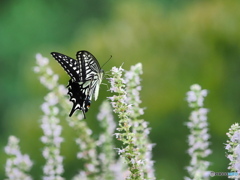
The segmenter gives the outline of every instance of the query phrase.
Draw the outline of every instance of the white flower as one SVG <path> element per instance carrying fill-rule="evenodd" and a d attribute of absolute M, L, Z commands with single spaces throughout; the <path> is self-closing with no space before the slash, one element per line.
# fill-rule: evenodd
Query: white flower
<path fill-rule="evenodd" d="M 40 67 L 37 66 L 33 68 L 33 70 L 35 73 L 39 73 L 40 71 Z"/>
<path fill-rule="evenodd" d="M 197 84 L 194 84 L 190 86 L 190 89 L 193 91 L 200 91 L 201 90 L 201 86 Z"/>
<path fill-rule="evenodd" d="M 209 92 L 205 89 L 204 89 L 200 92 L 201 96 L 206 97 L 208 93 Z"/>
<path fill-rule="evenodd" d="M 197 97 L 195 93 L 193 91 L 189 91 L 188 93 L 187 91 L 187 101 L 189 102 L 193 102 L 197 101 Z"/>
<path fill-rule="evenodd" d="M 54 74 L 52 78 L 53 82 L 57 82 L 59 78 L 60 77 L 56 74 Z"/>
<path fill-rule="evenodd" d="M 240 132 L 239 131 L 235 131 L 232 137 L 231 136 L 231 141 L 234 142 L 240 143 Z"/>
<path fill-rule="evenodd" d="M 44 113 L 44 114 L 49 115 L 50 113 L 50 111 L 49 104 L 45 102 L 45 104 L 44 102 L 41 106 L 41 108 Z"/>
<path fill-rule="evenodd" d="M 187 96 L 186 100 L 188 101 L 190 107 L 194 108 L 195 107 L 202 107 L 203 105 L 204 97 L 208 96 L 207 95 L 207 90 L 202 90 L 200 85 L 196 84 L 195 84 L 190 87 L 190 90 L 192 91 L 187 92 Z"/>
<path fill-rule="evenodd" d="M 51 68 L 47 67 L 46 70 L 47 75 L 51 76 L 52 74 L 53 76 L 53 72 Z"/>
<path fill-rule="evenodd" d="M 29 156 L 25 154 L 21 154 L 20 150 L 19 145 L 18 146 L 19 140 L 14 136 L 10 136 L 8 141 L 8 145 L 5 147 L 5 151 L 9 157 L 6 162 L 5 168 L 6 174 L 6 176 L 10 179 L 23 179 L 30 180 L 32 179 L 27 173 L 31 168 L 33 164 Z"/>
<path fill-rule="evenodd" d="M 120 155 L 125 152 L 125 149 L 116 148 L 114 148 L 118 150 L 117 151 L 118 155 Z"/>
<path fill-rule="evenodd" d="M 66 95 L 68 91 L 66 87 L 63 85 L 59 85 L 58 87 L 58 91 L 60 94 L 61 95 Z"/>
<path fill-rule="evenodd" d="M 58 98 L 55 93 L 51 92 L 50 93 L 49 92 L 45 98 L 46 102 L 51 106 L 53 106 L 58 103 Z"/>
<path fill-rule="evenodd" d="M 48 59 L 43 57 L 39 52 L 37 55 L 36 53 L 36 57 L 37 63 L 39 66 L 46 66 L 49 62 L 49 60 Z"/>

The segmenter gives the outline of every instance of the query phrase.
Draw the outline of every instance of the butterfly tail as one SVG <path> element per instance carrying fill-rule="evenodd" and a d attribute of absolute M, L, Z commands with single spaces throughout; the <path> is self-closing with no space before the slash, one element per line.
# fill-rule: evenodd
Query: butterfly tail
<path fill-rule="evenodd" d="M 83 108 L 75 107 L 78 105 L 74 104 L 71 111 L 69 115 L 70 118 L 77 109 L 78 109 L 82 111 L 83 113 L 84 119 L 86 119 L 85 110 L 84 112 Z"/>
<path fill-rule="evenodd" d="M 78 109 L 80 108 L 76 108 L 76 105 L 74 104 L 71 111 L 69 115 L 70 118 L 74 112 Z"/>

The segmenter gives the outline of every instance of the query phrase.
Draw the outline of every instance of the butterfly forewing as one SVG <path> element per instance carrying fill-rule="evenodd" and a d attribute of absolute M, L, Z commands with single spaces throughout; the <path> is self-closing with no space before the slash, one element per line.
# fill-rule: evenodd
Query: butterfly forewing
<path fill-rule="evenodd" d="M 69 57 L 63 54 L 57 53 L 58 52 L 53 52 L 51 53 L 54 58 L 59 62 L 64 69 L 74 81 L 78 82 L 82 81 L 81 75 L 82 71 L 80 62 L 79 61 Z"/>
<path fill-rule="evenodd" d="M 77 58 L 79 62 L 81 62 L 82 67 L 83 71 L 82 72 L 83 80 L 87 81 L 89 80 L 93 80 L 93 78 L 97 78 L 98 74 L 101 70 L 100 66 L 97 60 L 90 52 L 86 51 L 78 51 L 77 54 Z"/>

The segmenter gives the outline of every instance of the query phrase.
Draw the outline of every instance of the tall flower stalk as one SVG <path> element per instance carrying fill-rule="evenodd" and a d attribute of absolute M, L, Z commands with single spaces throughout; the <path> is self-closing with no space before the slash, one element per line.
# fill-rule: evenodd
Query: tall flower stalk
<path fill-rule="evenodd" d="M 43 168 L 43 174 L 44 172 L 43 180 L 63 180 L 62 174 L 64 171 L 63 164 L 63 156 L 60 155 L 60 146 L 63 140 L 61 136 L 62 127 L 59 125 L 60 121 L 57 117 L 60 109 L 56 106 L 59 100 L 56 92 L 58 87 L 58 76 L 54 74 L 52 70 L 48 66 L 48 59 L 43 57 L 39 53 L 36 57 L 37 61 L 37 65 L 34 69 L 35 72 L 43 74 L 39 78 L 41 83 L 45 85 L 50 91 L 45 97 L 45 101 L 41 107 L 44 114 L 41 120 L 41 126 L 44 135 L 41 137 L 41 141 L 43 142 L 45 146 L 43 149 L 43 157 L 45 158 L 46 162 Z"/>
<path fill-rule="evenodd" d="M 33 164 L 28 155 L 24 155 L 20 152 L 19 141 L 15 136 L 10 136 L 8 140 L 8 143 L 6 147 L 5 146 L 5 151 L 8 156 L 8 158 L 5 166 L 5 170 L 7 178 L 6 180 L 32 180 L 32 178 L 28 173 L 31 168 Z"/>
<path fill-rule="evenodd" d="M 210 136 L 208 133 L 208 128 L 207 115 L 208 109 L 204 108 L 203 107 L 203 103 L 204 99 L 207 95 L 207 90 L 202 90 L 200 85 L 196 84 L 195 84 L 190 87 L 190 91 L 188 92 L 187 93 L 187 100 L 190 108 L 194 108 L 193 109 L 189 118 L 189 122 L 185 123 L 190 130 L 190 134 L 188 137 L 188 142 L 189 146 L 188 153 L 189 154 L 191 158 L 190 165 L 186 168 L 188 172 L 190 177 L 185 177 L 185 180 L 191 180 L 189 179 L 198 180 L 205 180 L 209 179 L 210 171 L 209 173 L 208 168 L 210 164 L 210 162 L 205 160 L 206 157 L 210 154 L 211 154 L 211 150 L 209 149 L 209 145 L 208 138 L 209 140 Z"/>
<path fill-rule="evenodd" d="M 138 146 L 139 150 L 140 148 L 141 153 L 139 157 L 140 159 L 144 159 L 144 163 L 142 165 L 144 179 L 155 179 L 154 170 L 153 166 L 154 162 L 152 160 L 152 149 L 154 145 L 154 144 L 150 143 L 150 140 L 148 136 L 150 132 L 150 128 L 148 126 L 149 123 L 143 119 L 139 117 L 144 114 L 144 109 L 140 107 L 141 102 L 140 95 L 141 85 L 141 80 L 140 75 L 143 74 L 142 67 L 142 65 L 143 64 L 139 63 L 131 67 L 130 70 L 125 73 L 125 78 L 127 96 L 126 103 L 130 104 L 132 108 L 129 110 L 133 111 L 129 114 L 129 116 L 132 120 L 133 125 L 132 127 L 132 131 L 135 135 L 135 138 L 133 139 Z"/>
<path fill-rule="evenodd" d="M 116 94 L 109 98 L 113 107 L 113 111 L 118 114 L 119 119 L 119 123 L 117 129 L 118 133 L 115 133 L 116 138 L 123 143 L 123 147 L 118 149 L 118 154 L 126 160 L 124 161 L 128 164 L 129 175 L 127 179 L 135 180 L 140 180 L 145 179 L 148 173 L 153 177 L 147 177 L 154 179 L 153 171 L 147 172 L 149 169 L 153 169 L 152 164 L 151 157 L 151 153 L 152 145 L 148 142 L 145 146 L 144 148 L 140 141 L 147 138 L 144 142 L 148 141 L 149 128 L 147 126 L 147 122 L 137 119 L 139 115 L 143 114 L 143 109 L 139 107 L 140 100 L 139 95 L 140 85 L 140 80 L 139 75 L 142 72 L 140 63 L 134 67 L 131 67 L 133 71 L 126 73 L 125 80 L 123 77 L 123 73 L 124 71 L 121 66 L 120 68 L 113 67 L 111 70 L 112 75 L 109 79 L 111 86 L 110 91 Z"/>
<path fill-rule="evenodd" d="M 240 127 L 238 123 L 236 123 L 231 126 L 227 135 L 229 139 L 227 142 L 225 149 L 227 150 L 227 157 L 230 161 L 228 168 L 232 172 L 231 176 L 228 176 L 229 178 L 234 179 L 238 179 L 240 178 L 239 173 L 240 175 Z"/>
<path fill-rule="evenodd" d="M 101 172 L 102 172 L 99 178 L 99 180 L 112 180 L 114 179 L 119 180 L 123 180 L 126 169 L 121 160 L 116 160 L 116 156 L 113 133 L 114 133 L 116 126 L 112 112 L 112 109 L 110 104 L 108 101 L 104 101 L 101 105 L 100 107 L 100 111 L 97 116 L 97 118 L 101 127 L 102 131 L 97 142 L 98 145 L 100 150 L 99 155 L 100 164 Z"/>
<path fill-rule="evenodd" d="M 125 160 L 128 166 L 128 168 L 130 172 L 128 179 L 143 179 L 143 175 L 141 169 L 142 159 L 138 159 L 139 152 L 133 141 L 134 137 L 134 135 L 132 131 L 131 132 L 132 123 L 131 119 L 129 117 L 131 105 L 127 104 L 126 101 L 127 98 L 126 93 L 127 95 L 125 88 L 126 87 L 124 79 L 122 77 L 123 70 L 120 66 L 120 68 L 113 67 L 111 70 L 112 74 L 112 78 L 109 78 L 111 85 L 110 91 L 118 94 L 108 98 L 112 101 L 111 103 L 115 113 L 117 113 L 120 120 L 118 126 L 117 131 L 120 133 L 115 133 L 116 138 L 121 141 L 122 141 L 123 145 L 123 148 L 118 148 L 118 154 L 122 156 Z"/>

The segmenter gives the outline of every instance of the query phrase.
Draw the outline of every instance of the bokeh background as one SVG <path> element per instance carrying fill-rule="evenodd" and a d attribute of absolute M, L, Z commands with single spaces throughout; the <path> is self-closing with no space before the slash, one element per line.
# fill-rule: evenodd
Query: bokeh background
<path fill-rule="evenodd" d="M 198 83 L 204 88 L 210 90 L 204 106 L 210 109 L 209 116 L 212 154 L 208 160 L 212 162 L 210 170 L 217 172 L 227 172 L 228 161 L 225 154 L 224 145 L 227 139 L 226 133 L 231 125 L 240 120 L 240 85 L 239 81 L 240 73 L 240 1 L 235 0 L 227 1 L 214 0 L 210 1 L 186 0 L 153 0 L 145 1 L 137 0 L 127 1 L 100 0 L 78 1 L 72 0 L 64 1 L 30 0 L 13 1 L 0 1 L 0 122 L 0 179 L 4 179 L 4 166 L 6 159 L 4 149 L 9 135 L 14 135 L 21 139 L 20 144 L 22 152 L 29 154 L 34 161 L 34 166 L 31 173 L 36 179 L 40 179 L 44 162 L 41 153 L 42 144 L 39 139 L 42 134 L 39 124 L 39 120 L 42 114 L 40 107 L 44 96 L 48 91 L 40 84 L 37 76 L 33 71 L 36 53 L 40 53 L 51 60 L 51 66 L 60 76 L 60 82 L 66 85 L 69 78 L 57 62 L 50 57 L 50 52 L 55 51 L 74 57 L 78 50 L 87 50 L 93 53 L 102 65 L 112 55 L 112 59 L 103 67 L 106 72 L 113 66 L 119 66 L 124 62 L 123 68 L 127 69 L 139 62 L 143 63 L 142 88 L 141 96 L 142 106 L 146 108 L 143 118 L 150 122 L 152 129 L 150 136 L 152 142 L 156 143 L 153 154 L 157 179 L 181 179 L 188 174 L 184 168 L 188 165 L 190 159 L 186 153 L 188 147 L 186 140 L 189 132 L 184 124 L 188 119 L 190 111 L 185 100 L 185 95 L 191 84 Z M 62 145 L 62 153 L 65 157 L 64 163 L 66 171 L 64 175 L 68 180 L 77 172 L 79 161 L 74 157 L 77 150 L 74 142 L 72 130 L 63 122 L 64 127 L 63 134 L 65 141 Z M 87 115 L 87 121 L 97 137 L 98 127 L 96 117 L 100 103 L 110 95 L 106 86 L 102 85 L 98 101 L 93 103 Z M 226 179 L 226 177 L 215 177 L 211 179 Z"/>

